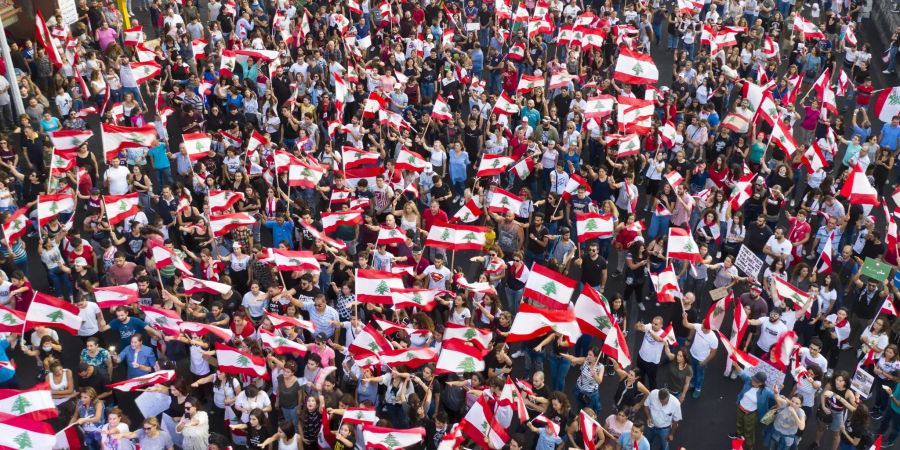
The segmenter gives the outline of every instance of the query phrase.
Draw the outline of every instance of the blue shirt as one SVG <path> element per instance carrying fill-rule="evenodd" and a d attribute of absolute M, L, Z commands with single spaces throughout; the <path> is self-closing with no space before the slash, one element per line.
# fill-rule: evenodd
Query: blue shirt
<path fill-rule="evenodd" d="M 280 242 L 285 241 L 287 242 L 289 248 L 293 249 L 294 245 L 293 243 L 292 232 L 294 228 L 294 225 L 292 221 L 284 221 L 280 226 L 276 220 L 269 220 L 264 223 L 264 226 L 272 230 L 273 240 L 273 245 L 277 247 Z"/>
<path fill-rule="evenodd" d="M 465 181 L 467 177 L 467 169 L 470 164 L 468 152 L 462 151 L 457 155 L 455 150 L 449 152 L 449 173 L 452 181 Z"/>
<path fill-rule="evenodd" d="M 168 157 L 166 147 L 163 143 L 160 143 L 156 146 L 150 148 L 148 152 L 148 156 L 152 158 L 153 164 L 153 169 L 165 169 L 171 167 L 170 161 Z"/>
<path fill-rule="evenodd" d="M 132 378 L 145 375 L 152 373 L 156 361 L 156 357 L 152 349 L 146 345 L 142 345 L 140 350 L 136 356 L 134 349 L 129 345 L 122 350 L 119 356 L 121 364 L 127 364 L 127 378 Z M 133 363 L 135 359 L 142 368 L 138 368 L 134 367 Z M 151 370 L 143 370 L 144 366 Z"/>
<path fill-rule="evenodd" d="M 484 63 L 484 55 L 481 49 L 471 51 L 470 58 L 472 62 L 472 66 L 474 74 L 479 74 L 483 71 Z"/>
<path fill-rule="evenodd" d="M 141 332 L 146 328 L 146 323 L 140 319 L 133 317 L 129 317 L 129 319 L 126 323 L 122 323 L 120 320 L 116 319 L 109 322 L 110 329 L 117 332 L 120 338 L 120 348 L 129 347 L 131 338 L 135 334 Z"/>
<path fill-rule="evenodd" d="M 885 123 L 882 129 L 882 136 L 881 140 L 879 144 L 883 147 L 889 147 L 893 152 L 897 150 L 898 139 L 900 139 L 900 126 L 893 127 L 891 123 Z"/>
<path fill-rule="evenodd" d="M 900 400 L 900 383 L 896 383 L 892 396 L 895 399 Z M 900 414 L 900 406 L 899 406 L 892 400 L 891 399 L 890 404 L 892 411 L 896 414 Z"/>
<path fill-rule="evenodd" d="M 631 450 L 634 448 L 632 439 L 630 431 L 622 434 L 620 437 L 618 442 L 621 448 L 627 450 Z M 638 442 L 638 450 L 650 450 L 650 446 L 649 442 L 646 437 L 642 436 Z"/>
<path fill-rule="evenodd" d="M 335 331 L 335 326 L 330 323 L 331 321 L 338 322 L 340 321 L 340 317 L 336 309 L 326 305 L 324 312 L 320 313 L 317 310 L 313 301 L 306 301 L 303 303 L 303 307 L 309 314 L 310 319 L 315 325 L 316 331 L 325 333 L 329 337 L 333 336 Z"/>
<path fill-rule="evenodd" d="M 563 441 L 559 436 L 555 436 L 549 433 L 546 428 L 540 428 L 539 438 L 535 450 L 553 450 Z"/>
<path fill-rule="evenodd" d="M 834 237 L 832 241 L 832 245 L 833 253 L 841 248 L 838 244 L 839 244 L 841 240 L 843 232 L 840 227 L 835 227 L 832 231 L 828 231 L 823 224 L 816 233 L 815 238 L 819 240 L 816 252 L 820 254 L 823 252 L 827 241 L 832 232 L 834 233 Z"/>
<path fill-rule="evenodd" d="M 0 362 L 7 363 L 10 361 L 8 356 L 6 352 L 10 345 L 8 340 L 4 338 L 5 339 L 0 339 Z M 15 374 L 15 370 L 10 368 L 2 368 L 0 371 L 0 383 L 4 383 L 8 381 L 13 378 Z"/>

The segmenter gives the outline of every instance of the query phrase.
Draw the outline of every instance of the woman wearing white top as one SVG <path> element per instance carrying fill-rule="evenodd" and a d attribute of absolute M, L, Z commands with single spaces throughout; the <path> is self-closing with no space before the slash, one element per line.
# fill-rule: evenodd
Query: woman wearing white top
<path fill-rule="evenodd" d="M 107 423 L 100 428 L 101 438 L 101 450 L 134 450 L 134 445 L 132 441 L 126 437 L 130 430 L 129 426 L 121 409 L 117 408 L 113 408 L 109 413 L 107 417 Z"/>
<path fill-rule="evenodd" d="M 49 372 L 46 379 L 50 387 L 51 394 L 54 404 L 58 406 L 66 402 L 75 396 L 74 381 L 71 369 L 63 368 L 62 364 L 57 361 L 52 361 L 49 366 Z"/>
<path fill-rule="evenodd" d="M 862 361 L 869 358 L 868 354 L 871 350 L 874 359 L 880 358 L 883 352 L 889 343 L 889 339 L 885 327 L 885 321 L 884 317 L 877 317 L 869 328 L 864 331 L 860 337 L 861 345 L 857 353 L 858 358 Z"/>
<path fill-rule="evenodd" d="M 185 450 L 205 450 L 208 448 L 209 432 L 209 425 L 208 416 L 206 412 L 199 409 L 200 404 L 195 397 L 188 397 L 184 404 L 185 413 L 181 420 L 176 427 L 176 432 L 182 433 L 183 439 L 182 448 Z"/>

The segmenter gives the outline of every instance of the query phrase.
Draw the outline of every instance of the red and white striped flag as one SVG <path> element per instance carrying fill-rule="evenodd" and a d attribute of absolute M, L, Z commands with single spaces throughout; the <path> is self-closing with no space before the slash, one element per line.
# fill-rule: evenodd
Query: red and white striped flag
<path fill-rule="evenodd" d="M 612 236 L 613 232 L 613 220 L 611 214 L 602 214 L 595 212 L 589 212 L 581 214 L 576 214 L 576 226 L 579 243 L 598 238 L 608 236 Z"/>
<path fill-rule="evenodd" d="M 286 339 L 267 330 L 260 327 L 259 332 L 260 340 L 265 347 L 273 350 L 274 353 L 279 355 L 290 354 L 297 355 L 302 357 L 306 355 L 308 349 L 306 345 L 292 340 Z"/>
<path fill-rule="evenodd" d="M 199 292 L 217 295 L 218 294 L 225 294 L 232 289 L 231 285 L 209 280 L 204 280 L 192 277 L 184 277 L 183 281 L 185 294 L 191 295 Z"/>
<path fill-rule="evenodd" d="M 188 156 L 191 161 L 196 161 L 207 157 L 211 148 L 212 140 L 210 136 L 206 133 L 189 133 L 183 135 L 184 145 L 187 151 Z"/>
<path fill-rule="evenodd" d="M 745 352 L 734 346 L 730 340 L 726 338 L 722 332 L 717 330 L 716 332 L 720 338 L 723 346 L 728 353 L 731 360 L 736 363 L 745 368 L 750 367 L 754 367 L 758 365 L 760 361 L 755 357 Z"/>
<path fill-rule="evenodd" d="M 341 423 L 346 423 L 359 425 L 370 424 L 374 424 L 380 420 L 374 407 L 349 407 L 351 408 L 346 408 L 342 417 Z"/>
<path fill-rule="evenodd" d="M 180 326 L 181 320 L 177 312 L 173 310 L 166 310 L 154 307 L 146 306 L 140 307 L 145 314 L 145 322 L 149 325 L 157 329 L 170 336 L 178 336 L 181 332 Z"/>
<path fill-rule="evenodd" d="M 244 200 L 245 197 L 243 193 L 226 190 L 210 190 L 208 193 L 208 200 L 210 211 L 215 213 L 225 211 L 233 207 L 233 205 L 239 201 Z"/>
<path fill-rule="evenodd" d="M 25 323 L 25 312 L 11 309 L 6 307 L 0 306 L 0 332 L 20 333 Z"/>
<path fill-rule="evenodd" d="M 163 370 L 144 375 L 115 383 L 109 384 L 106 386 L 113 389 L 125 392 L 132 392 L 146 387 L 169 382 L 174 379 L 176 374 L 174 370 Z"/>
<path fill-rule="evenodd" d="M 35 292 L 33 299 L 26 314 L 26 325 L 23 331 L 27 331 L 37 326 L 43 326 L 53 328 L 58 328 L 66 331 L 73 335 L 77 334 L 83 320 L 79 315 L 80 310 L 77 306 L 56 297 L 40 292 Z"/>
<path fill-rule="evenodd" d="M 675 302 L 675 299 L 683 296 L 680 290 L 677 276 L 671 264 L 667 264 L 658 274 L 650 274 L 651 281 L 655 289 L 656 293 L 657 301 L 661 303 L 670 303 Z"/>
<path fill-rule="evenodd" d="M 483 248 L 486 242 L 486 227 L 446 223 L 435 223 L 429 230 L 425 245 L 436 248 L 440 248 L 450 250 L 479 250 Z"/>
<path fill-rule="evenodd" d="M 518 93 L 526 93 L 531 92 L 534 88 L 543 87 L 545 83 L 544 77 L 540 76 L 522 75 L 519 80 L 518 85 L 516 91 Z"/>
<path fill-rule="evenodd" d="M 443 343 L 435 368 L 435 374 L 438 375 L 448 373 L 454 373 L 461 374 L 479 372 L 485 370 L 484 356 L 482 351 L 461 341 L 455 340 L 450 340 Z"/>
<path fill-rule="evenodd" d="M 428 164 L 424 157 L 415 152 L 412 151 L 405 147 L 401 147 L 401 148 L 397 155 L 395 165 L 395 170 L 407 170 L 415 172 L 420 172 L 424 171 Z"/>
<path fill-rule="evenodd" d="M 701 258 L 698 247 L 689 230 L 672 226 L 669 230 L 669 235 L 667 253 L 667 258 L 680 259 L 695 262 L 699 261 Z"/>
<path fill-rule="evenodd" d="M 51 394 L 50 386 L 47 382 L 43 382 L 25 390 L 9 389 L 4 389 L 0 390 L 0 414 L 8 415 L 35 420 L 44 420 L 58 417 L 58 411 Z"/>
<path fill-rule="evenodd" d="M 219 369 L 224 373 L 228 373 L 262 378 L 267 380 L 271 378 L 269 371 L 268 371 L 265 358 L 256 356 L 249 353 L 243 352 L 234 348 L 220 343 L 215 344 L 216 357 L 219 364 Z"/>
<path fill-rule="evenodd" d="M 127 219 L 132 217 L 140 212 L 139 199 L 139 192 L 122 195 L 111 195 L 103 196 L 103 200 L 108 220 L 111 226 L 122 222 Z"/>
<path fill-rule="evenodd" d="M 613 331 L 607 333 L 600 351 L 614 360 L 619 366 L 623 368 L 627 367 L 631 364 L 631 360 L 626 341 L 618 324 L 613 322 Z"/>
<path fill-rule="evenodd" d="M 658 82 L 659 74 L 658 70 L 652 58 L 649 54 L 639 52 L 631 50 L 626 47 L 622 47 L 616 63 L 615 70 L 613 75 L 614 79 L 625 83 L 634 84 L 654 84 Z"/>
<path fill-rule="evenodd" d="M 483 154 L 478 167 L 476 174 L 477 177 L 488 177 L 498 175 L 506 171 L 507 167 L 515 161 L 514 159 L 503 155 L 499 155 Z"/>
<path fill-rule="evenodd" d="M 866 204 L 875 205 L 879 204 L 878 197 L 878 191 L 873 187 L 859 164 L 856 164 L 853 168 L 848 178 L 844 183 L 839 195 L 848 199 L 854 204 Z"/>
<path fill-rule="evenodd" d="M 89 140 L 93 136 L 93 132 L 90 130 L 60 130 L 48 133 L 55 150 L 57 151 L 72 150 L 76 149 Z"/>
<path fill-rule="evenodd" d="M 457 222 L 470 223 L 474 221 L 483 214 L 483 210 L 474 197 L 468 200 L 454 215 L 450 220 L 453 222 Z"/>
<path fill-rule="evenodd" d="M 431 115 L 434 118 L 438 120 L 452 120 L 452 111 L 444 98 L 439 94 L 436 99 L 434 103 Z"/>
<path fill-rule="evenodd" d="M 394 450 L 413 446 L 424 441 L 426 433 L 425 428 L 420 427 L 408 429 L 398 429 L 382 427 L 378 427 L 372 424 L 365 424 L 362 431 L 365 444 L 367 449 L 382 450 Z"/>
<path fill-rule="evenodd" d="M 141 147 L 152 147 L 153 142 L 157 139 L 156 128 L 152 125 L 146 125 L 138 127 L 126 127 L 101 123 L 101 132 L 103 149 L 106 156 L 106 161 L 109 161 L 117 157 L 119 152 L 123 149 Z"/>
<path fill-rule="evenodd" d="M 498 97 L 492 110 L 492 112 L 496 114 L 508 115 L 519 114 L 519 107 L 517 103 L 504 92 L 501 92 L 501 95 Z"/>
<path fill-rule="evenodd" d="M 431 347 L 424 347 L 420 348 L 405 348 L 381 351 L 381 362 L 392 368 L 397 367 L 407 367 L 411 369 L 416 369 L 425 364 L 432 363 L 437 361 L 437 354 Z"/>
<path fill-rule="evenodd" d="M 151 256 L 155 263 L 157 268 L 173 265 L 184 274 L 191 276 L 192 274 L 191 268 L 177 253 L 162 245 L 151 240 L 147 242 L 151 252 Z"/>
<path fill-rule="evenodd" d="M 141 26 L 139 25 L 130 28 L 123 31 L 123 42 L 125 46 L 135 46 L 139 43 L 144 42 L 144 34 Z"/>
<path fill-rule="evenodd" d="M 437 305 L 436 297 L 444 291 L 429 289 L 413 288 L 409 289 L 404 288 L 400 289 L 390 289 L 392 295 L 394 308 L 407 308 L 414 307 L 426 312 L 433 310 Z"/>
<path fill-rule="evenodd" d="M 357 300 L 363 303 L 393 304 L 393 300 L 391 294 L 391 289 L 404 289 L 403 277 L 389 273 L 368 269 L 357 269 L 355 288 Z"/>
<path fill-rule="evenodd" d="M 507 336 L 507 342 L 517 342 L 529 340 L 551 333 L 557 333 L 562 336 L 572 345 L 581 337 L 582 333 L 575 317 L 574 309 L 568 309 L 548 310 L 536 307 L 523 302 L 519 307 Z"/>
<path fill-rule="evenodd" d="M 219 237 L 223 236 L 233 229 L 247 226 L 251 226 L 256 223 L 256 219 L 247 213 L 232 213 L 234 214 L 212 215 L 209 216 L 210 222 L 210 228 L 214 237 Z"/>
<path fill-rule="evenodd" d="M 55 447 L 57 439 L 55 431 L 50 424 L 23 417 L 8 417 L 0 421 L 0 448 L 13 450 L 32 449 L 50 449 Z"/>
<path fill-rule="evenodd" d="M 460 426 L 465 436 L 473 440 L 477 446 L 483 449 L 500 449 L 505 447 L 510 438 L 503 426 L 494 414 L 493 409 L 489 404 L 486 397 L 483 393 L 470 408 L 464 417 L 460 422 Z"/>
<path fill-rule="evenodd" d="M 29 209 L 27 206 L 19 209 L 9 216 L 2 225 L 3 236 L 4 236 L 10 245 L 22 238 L 26 234 L 31 223 L 27 215 Z"/>
<path fill-rule="evenodd" d="M 132 283 L 127 285 L 103 287 L 98 287 L 94 289 L 94 293 L 97 305 L 102 309 L 106 309 L 138 303 L 139 297 L 138 287 L 136 283 Z"/>
<path fill-rule="evenodd" d="M 39 226 L 44 226 L 61 213 L 68 212 L 74 212 L 75 202 L 75 196 L 72 194 L 54 194 L 50 195 L 37 195 L 37 213 Z"/>
<path fill-rule="evenodd" d="M 577 285 L 577 281 L 558 273 L 541 265 L 534 264 L 524 288 L 524 296 L 532 299 L 551 309 L 567 309 L 571 299 Z"/>
<path fill-rule="evenodd" d="M 145 62 L 132 62 L 129 66 L 136 81 L 139 85 L 145 83 L 150 80 L 158 77 L 161 73 L 162 67 L 154 61 L 147 61 Z"/>

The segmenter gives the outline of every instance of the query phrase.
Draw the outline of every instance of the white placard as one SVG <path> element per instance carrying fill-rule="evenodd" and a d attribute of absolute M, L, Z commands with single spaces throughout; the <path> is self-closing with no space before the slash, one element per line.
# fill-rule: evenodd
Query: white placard
<path fill-rule="evenodd" d="M 865 398 L 869 398 L 874 380 L 874 376 L 861 368 L 862 367 L 858 367 L 853 376 L 851 383 L 851 389 Z"/>
<path fill-rule="evenodd" d="M 157 392 L 144 392 L 135 398 L 135 404 L 145 418 L 154 417 L 167 410 L 171 404 L 172 398 L 170 395 Z"/>
<path fill-rule="evenodd" d="M 63 25 L 67 27 L 78 21 L 78 14 L 75 0 L 58 0 L 59 8 L 61 12 Z"/>
<path fill-rule="evenodd" d="M 749 248 L 742 244 L 739 252 L 734 262 L 735 266 L 749 276 L 756 278 L 758 277 L 760 272 L 764 266 L 764 261 L 754 254 Z"/>
<path fill-rule="evenodd" d="M 474 23 L 466 23 L 465 28 L 467 32 L 479 31 L 481 28 L 480 23 L 476 22 Z"/>

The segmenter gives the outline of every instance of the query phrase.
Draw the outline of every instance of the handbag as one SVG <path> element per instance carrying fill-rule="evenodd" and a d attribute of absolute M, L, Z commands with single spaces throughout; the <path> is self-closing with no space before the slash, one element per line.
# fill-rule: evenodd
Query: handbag
<path fill-rule="evenodd" d="M 825 423 L 830 423 L 832 420 L 833 414 L 831 411 L 827 411 L 820 406 L 816 412 L 816 416 L 819 421 Z"/>
<path fill-rule="evenodd" d="M 760 421 L 763 425 L 770 425 L 774 422 L 776 414 L 777 414 L 777 408 L 773 408 L 769 410 L 765 414 Z"/>

